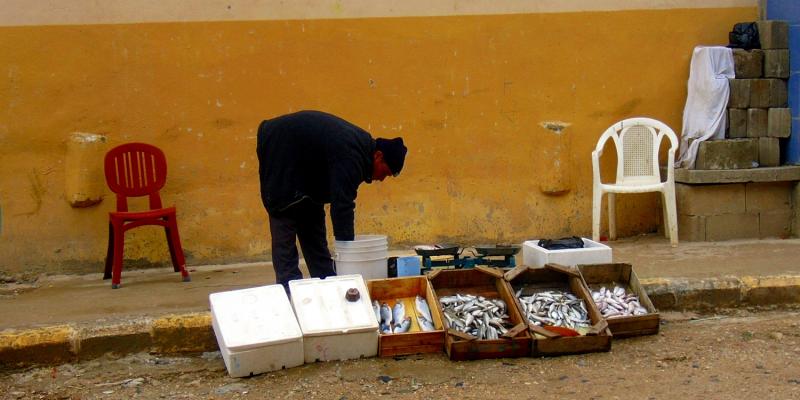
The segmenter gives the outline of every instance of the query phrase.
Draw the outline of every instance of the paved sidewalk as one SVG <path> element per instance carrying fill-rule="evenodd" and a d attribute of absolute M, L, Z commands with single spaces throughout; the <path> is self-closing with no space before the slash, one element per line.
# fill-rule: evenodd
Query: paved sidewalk
<path fill-rule="evenodd" d="M 87 338 L 99 343 L 91 352 L 106 351 L 125 346 L 155 348 L 159 351 L 195 351 L 213 349 L 216 345 L 209 333 L 208 297 L 210 293 L 275 283 L 270 262 L 245 264 L 190 266 L 192 281 L 184 284 L 171 268 L 152 270 L 123 270 L 122 288 L 113 291 L 100 273 L 76 276 L 55 276 L 43 278 L 33 287 L 9 284 L 0 287 L 0 361 L 19 361 L 27 348 L 48 349 L 41 356 L 62 359 L 90 349 Z M 610 242 L 614 261 L 631 263 L 657 307 L 664 309 L 700 308 L 726 306 L 800 303 L 800 239 L 750 240 L 722 242 L 686 242 L 672 248 L 664 237 L 647 235 Z M 392 251 L 392 255 L 413 255 L 413 251 Z M 57 351 L 49 346 L 58 343 Z"/>

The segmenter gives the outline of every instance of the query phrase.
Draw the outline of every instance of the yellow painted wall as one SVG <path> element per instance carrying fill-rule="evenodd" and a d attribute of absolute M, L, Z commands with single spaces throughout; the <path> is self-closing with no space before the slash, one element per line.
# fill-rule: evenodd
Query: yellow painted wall
<path fill-rule="evenodd" d="M 393 248 L 438 241 L 472 244 L 591 233 L 591 152 L 600 133 L 616 120 L 632 116 L 650 116 L 666 122 L 679 134 L 690 53 L 695 44 L 724 45 L 733 23 L 757 19 L 757 6 L 741 7 L 374 18 L 3 26 L 0 35 L 0 271 L 100 271 L 106 249 L 108 212 L 115 206 L 110 191 L 99 205 L 83 209 L 70 208 L 65 193 L 67 140 L 74 131 L 104 134 L 109 147 L 128 141 L 150 141 L 166 151 L 170 170 L 163 199 L 177 205 L 182 239 L 190 264 L 268 259 L 269 243 L 266 216 L 259 199 L 254 132 L 262 119 L 301 109 L 320 109 L 340 115 L 379 136 L 404 136 L 410 151 L 401 177 L 361 187 L 356 212 L 357 232 L 389 234 Z M 622 236 L 654 231 L 658 227 L 659 204 L 653 195 L 619 196 L 618 227 Z M 129 232 L 125 257 L 143 264 L 169 262 L 163 233 L 152 227 Z M 547 120 L 569 124 L 559 135 L 544 127 Z M 541 190 L 566 192 L 550 195 Z"/>

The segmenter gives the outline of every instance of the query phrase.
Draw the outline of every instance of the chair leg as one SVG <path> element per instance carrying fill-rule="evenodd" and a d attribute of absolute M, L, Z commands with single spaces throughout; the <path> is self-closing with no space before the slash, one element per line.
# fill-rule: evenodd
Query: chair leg
<path fill-rule="evenodd" d="M 662 215 L 664 230 L 664 234 L 665 238 L 670 238 L 670 231 L 669 233 L 670 225 L 668 215 L 666 193 L 662 191 L 661 201 L 662 205 Z"/>
<path fill-rule="evenodd" d="M 667 211 L 665 219 L 669 220 L 669 235 L 671 244 L 674 248 L 678 243 L 678 234 L 677 217 L 675 193 L 674 186 L 665 188 L 664 199 L 666 205 Z"/>
<path fill-rule="evenodd" d="M 600 225 L 602 209 L 602 197 L 603 193 L 596 186 L 593 190 L 592 215 L 592 240 L 599 243 L 600 237 Z"/>
<path fill-rule="evenodd" d="M 124 228 L 122 223 L 113 227 L 113 254 L 112 289 L 116 289 L 120 287 L 121 281 L 121 272 L 123 260 L 124 242 Z"/>
<path fill-rule="evenodd" d="M 111 279 L 112 275 L 113 254 L 114 238 L 113 230 L 113 226 L 109 221 L 108 233 L 108 242 L 107 253 L 105 261 L 105 266 L 103 280 Z"/>
<path fill-rule="evenodd" d="M 608 225 L 609 231 L 609 240 L 616 240 L 616 233 L 615 198 L 615 193 L 608 193 L 608 209 L 609 221 Z"/>
<path fill-rule="evenodd" d="M 191 279 L 188 272 L 185 267 L 185 259 L 180 240 L 177 224 L 175 217 L 171 217 L 170 220 L 170 224 L 165 229 L 166 235 L 174 270 L 176 272 L 180 271 L 183 282 L 189 282 Z"/>

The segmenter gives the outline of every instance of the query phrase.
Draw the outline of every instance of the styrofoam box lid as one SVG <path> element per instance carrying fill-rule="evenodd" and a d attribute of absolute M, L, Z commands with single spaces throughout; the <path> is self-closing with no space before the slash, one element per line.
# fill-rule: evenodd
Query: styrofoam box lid
<path fill-rule="evenodd" d="M 566 249 L 554 250 L 549 250 L 538 245 L 539 239 L 528 240 L 523 242 L 523 246 L 528 246 L 545 253 L 577 252 L 593 251 L 598 250 L 611 250 L 610 247 L 602 243 L 596 242 L 590 239 L 586 238 L 581 238 L 585 244 L 583 248 Z"/>
<path fill-rule="evenodd" d="M 212 316 L 217 322 L 223 342 L 229 351 L 238 351 L 294 341 L 302 338 L 302 333 L 285 291 L 282 285 L 270 285 L 246 289 L 215 293 L 209 295 Z"/>
<path fill-rule="evenodd" d="M 329 277 L 324 279 L 314 278 L 290 281 L 289 285 L 294 308 L 299 323 L 304 336 L 321 336 L 333 334 L 365 332 L 377 330 L 378 326 L 365 283 L 361 275 L 342 275 Z M 357 288 L 360 294 L 359 300 L 352 302 L 346 300 L 345 295 L 349 288 Z"/>

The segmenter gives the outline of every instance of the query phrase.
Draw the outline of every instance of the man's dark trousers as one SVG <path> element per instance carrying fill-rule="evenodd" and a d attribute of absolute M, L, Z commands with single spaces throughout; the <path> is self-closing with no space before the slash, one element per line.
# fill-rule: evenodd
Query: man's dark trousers
<path fill-rule="evenodd" d="M 270 230 L 272 238 L 272 257 L 277 283 L 282 284 L 288 292 L 288 281 L 303 278 L 302 274 L 298 266 L 299 260 L 296 241 L 298 239 L 311 277 L 323 278 L 337 274 L 328 247 L 326 235 L 324 206 L 313 202 L 309 199 L 305 199 L 283 211 L 269 214 Z"/>

